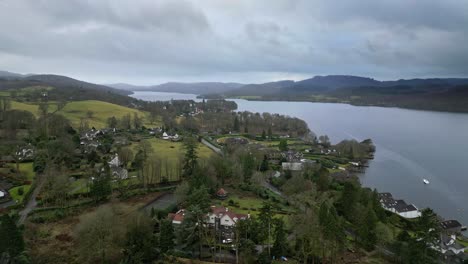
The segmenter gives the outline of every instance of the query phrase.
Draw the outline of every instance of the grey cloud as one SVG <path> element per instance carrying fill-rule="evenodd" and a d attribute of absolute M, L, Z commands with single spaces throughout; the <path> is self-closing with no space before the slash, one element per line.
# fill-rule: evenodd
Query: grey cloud
<path fill-rule="evenodd" d="M 119 81 L 156 82 L 178 79 L 185 80 L 210 80 L 224 77 L 226 81 L 238 81 L 253 80 L 264 81 L 321 74 L 352 74 L 383 78 L 398 78 L 427 76 L 468 76 L 468 30 L 468 5 L 458 0 L 398 0 L 322 1 L 300 0 L 257 1 L 243 0 L 138 0 L 134 1 L 114 0 L 83 1 L 79 0 L 0 0 L 0 69 L 21 72 L 52 72 L 107 82 Z"/>

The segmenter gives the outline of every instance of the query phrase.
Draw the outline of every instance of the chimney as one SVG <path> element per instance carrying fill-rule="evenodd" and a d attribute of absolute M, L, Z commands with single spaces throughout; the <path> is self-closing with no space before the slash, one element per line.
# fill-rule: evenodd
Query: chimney
<path fill-rule="evenodd" d="M 226 212 L 230 211 L 229 210 L 226 206 Z"/>

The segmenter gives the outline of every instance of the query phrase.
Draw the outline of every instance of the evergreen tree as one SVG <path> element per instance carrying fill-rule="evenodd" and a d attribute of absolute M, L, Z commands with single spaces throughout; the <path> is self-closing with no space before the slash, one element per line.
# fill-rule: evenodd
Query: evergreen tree
<path fill-rule="evenodd" d="M 106 197 L 112 193 L 112 192 L 110 169 L 110 168 L 106 160 L 104 160 L 104 171 L 94 178 L 91 183 L 90 190 L 90 195 L 95 199 L 93 200 L 98 201 L 108 198 Z"/>
<path fill-rule="evenodd" d="M 278 258 L 287 254 L 288 250 L 288 245 L 287 234 L 285 229 L 283 220 L 281 219 L 276 219 L 274 224 L 275 228 L 274 234 L 275 240 L 272 249 L 272 255 L 277 257 Z"/>
<path fill-rule="evenodd" d="M 240 125 L 239 120 L 237 114 L 234 119 L 233 127 L 233 131 L 238 132 L 240 131 Z"/>
<path fill-rule="evenodd" d="M 197 141 L 193 138 L 189 137 L 184 140 L 184 147 L 186 151 L 183 162 L 182 175 L 187 178 L 193 175 L 193 174 L 195 170 L 198 165 L 197 146 Z"/>
<path fill-rule="evenodd" d="M 159 237 L 159 245 L 162 253 L 165 253 L 174 249 L 174 231 L 173 227 L 172 222 L 167 220 L 163 220 L 161 223 L 161 229 Z"/>
<path fill-rule="evenodd" d="M 11 258 L 9 259 L 14 259 L 20 255 L 24 250 L 24 243 L 23 238 L 21 232 L 18 228 L 13 220 L 8 214 L 5 214 L 0 217 L 0 260 L 4 257 Z"/>
<path fill-rule="evenodd" d="M 269 140 L 272 140 L 273 136 L 272 130 L 270 125 L 270 127 L 268 129 L 268 136 Z"/>
<path fill-rule="evenodd" d="M 280 151 L 286 151 L 288 150 L 288 146 L 287 141 L 286 139 L 281 139 L 279 143 L 278 147 Z"/>
<path fill-rule="evenodd" d="M 260 166 L 260 171 L 262 171 L 263 172 L 268 170 L 269 168 L 269 164 L 267 155 L 264 155 L 264 157 Z"/>
<path fill-rule="evenodd" d="M 124 263 L 132 264 L 143 263 L 148 263 L 156 257 L 157 253 L 155 250 L 155 245 L 157 248 L 157 242 L 154 237 L 151 222 L 147 219 L 142 216 L 137 216 L 134 220 L 136 222 L 131 223 L 129 229 L 126 234 L 125 238 L 124 251 Z"/>
<path fill-rule="evenodd" d="M 262 228 L 260 235 L 261 239 L 261 243 L 266 241 L 268 245 L 270 245 L 270 240 L 272 227 L 273 215 L 273 209 L 272 205 L 268 202 L 267 202 L 263 204 L 263 205 L 260 209 L 259 220 L 263 229 Z M 268 253 L 271 257 L 270 246 L 268 246 Z"/>
<path fill-rule="evenodd" d="M 263 139 L 261 140 L 264 140 L 266 139 L 266 133 L 264 129 L 262 132 L 261 138 Z"/>

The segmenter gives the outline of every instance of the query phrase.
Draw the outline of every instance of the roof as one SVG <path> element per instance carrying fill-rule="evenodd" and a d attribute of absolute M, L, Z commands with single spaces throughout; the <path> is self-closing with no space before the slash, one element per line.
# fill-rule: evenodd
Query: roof
<path fill-rule="evenodd" d="M 185 215 L 185 210 L 183 209 L 181 209 L 175 213 L 172 213 L 168 214 L 168 216 L 172 221 L 174 223 L 182 223 L 184 219 Z"/>
<path fill-rule="evenodd" d="M 282 165 L 283 170 L 299 171 L 303 169 L 303 164 L 299 162 L 283 162 Z"/>
<path fill-rule="evenodd" d="M 236 212 L 229 211 L 229 209 L 222 206 L 212 206 L 211 209 L 212 213 L 216 215 L 217 217 L 221 218 L 225 216 L 226 215 L 230 217 L 233 221 L 236 221 L 236 219 L 247 219 L 248 217 L 248 215 L 235 213 Z"/>
<path fill-rule="evenodd" d="M 383 192 L 385 193 L 379 193 L 378 195 L 380 199 L 388 198 L 392 198 L 393 200 L 393 198 L 392 194 L 388 192 Z"/>
<path fill-rule="evenodd" d="M 227 192 L 222 188 L 221 188 L 217 191 L 216 195 L 219 196 L 226 196 L 227 194 Z"/>
<path fill-rule="evenodd" d="M 460 223 L 456 220 L 448 220 L 444 221 L 440 223 L 442 228 L 445 229 L 460 228 L 462 227 L 461 223 Z"/>
<path fill-rule="evenodd" d="M 5 197 L 6 193 L 2 191 L 0 191 L 0 198 L 1 198 Z"/>

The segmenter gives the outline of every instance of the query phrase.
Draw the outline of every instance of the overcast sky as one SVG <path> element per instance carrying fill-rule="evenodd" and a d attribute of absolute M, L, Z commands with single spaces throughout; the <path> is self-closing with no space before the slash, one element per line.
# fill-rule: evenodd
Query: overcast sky
<path fill-rule="evenodd" d="M 168 81 L 232 81 L 246 83 L 271 81 L 285 79 L 302 79 L 316 75 L 343 74 L 366 76 L 381 79 L 424 77 L 468 77 L 468 0 L 320 0 L 183 0 L 0 0 L 0 70 L 24 73 L 56 73 L 98 83 L 126 82 L 136 84 L 155 84 Z"/>

